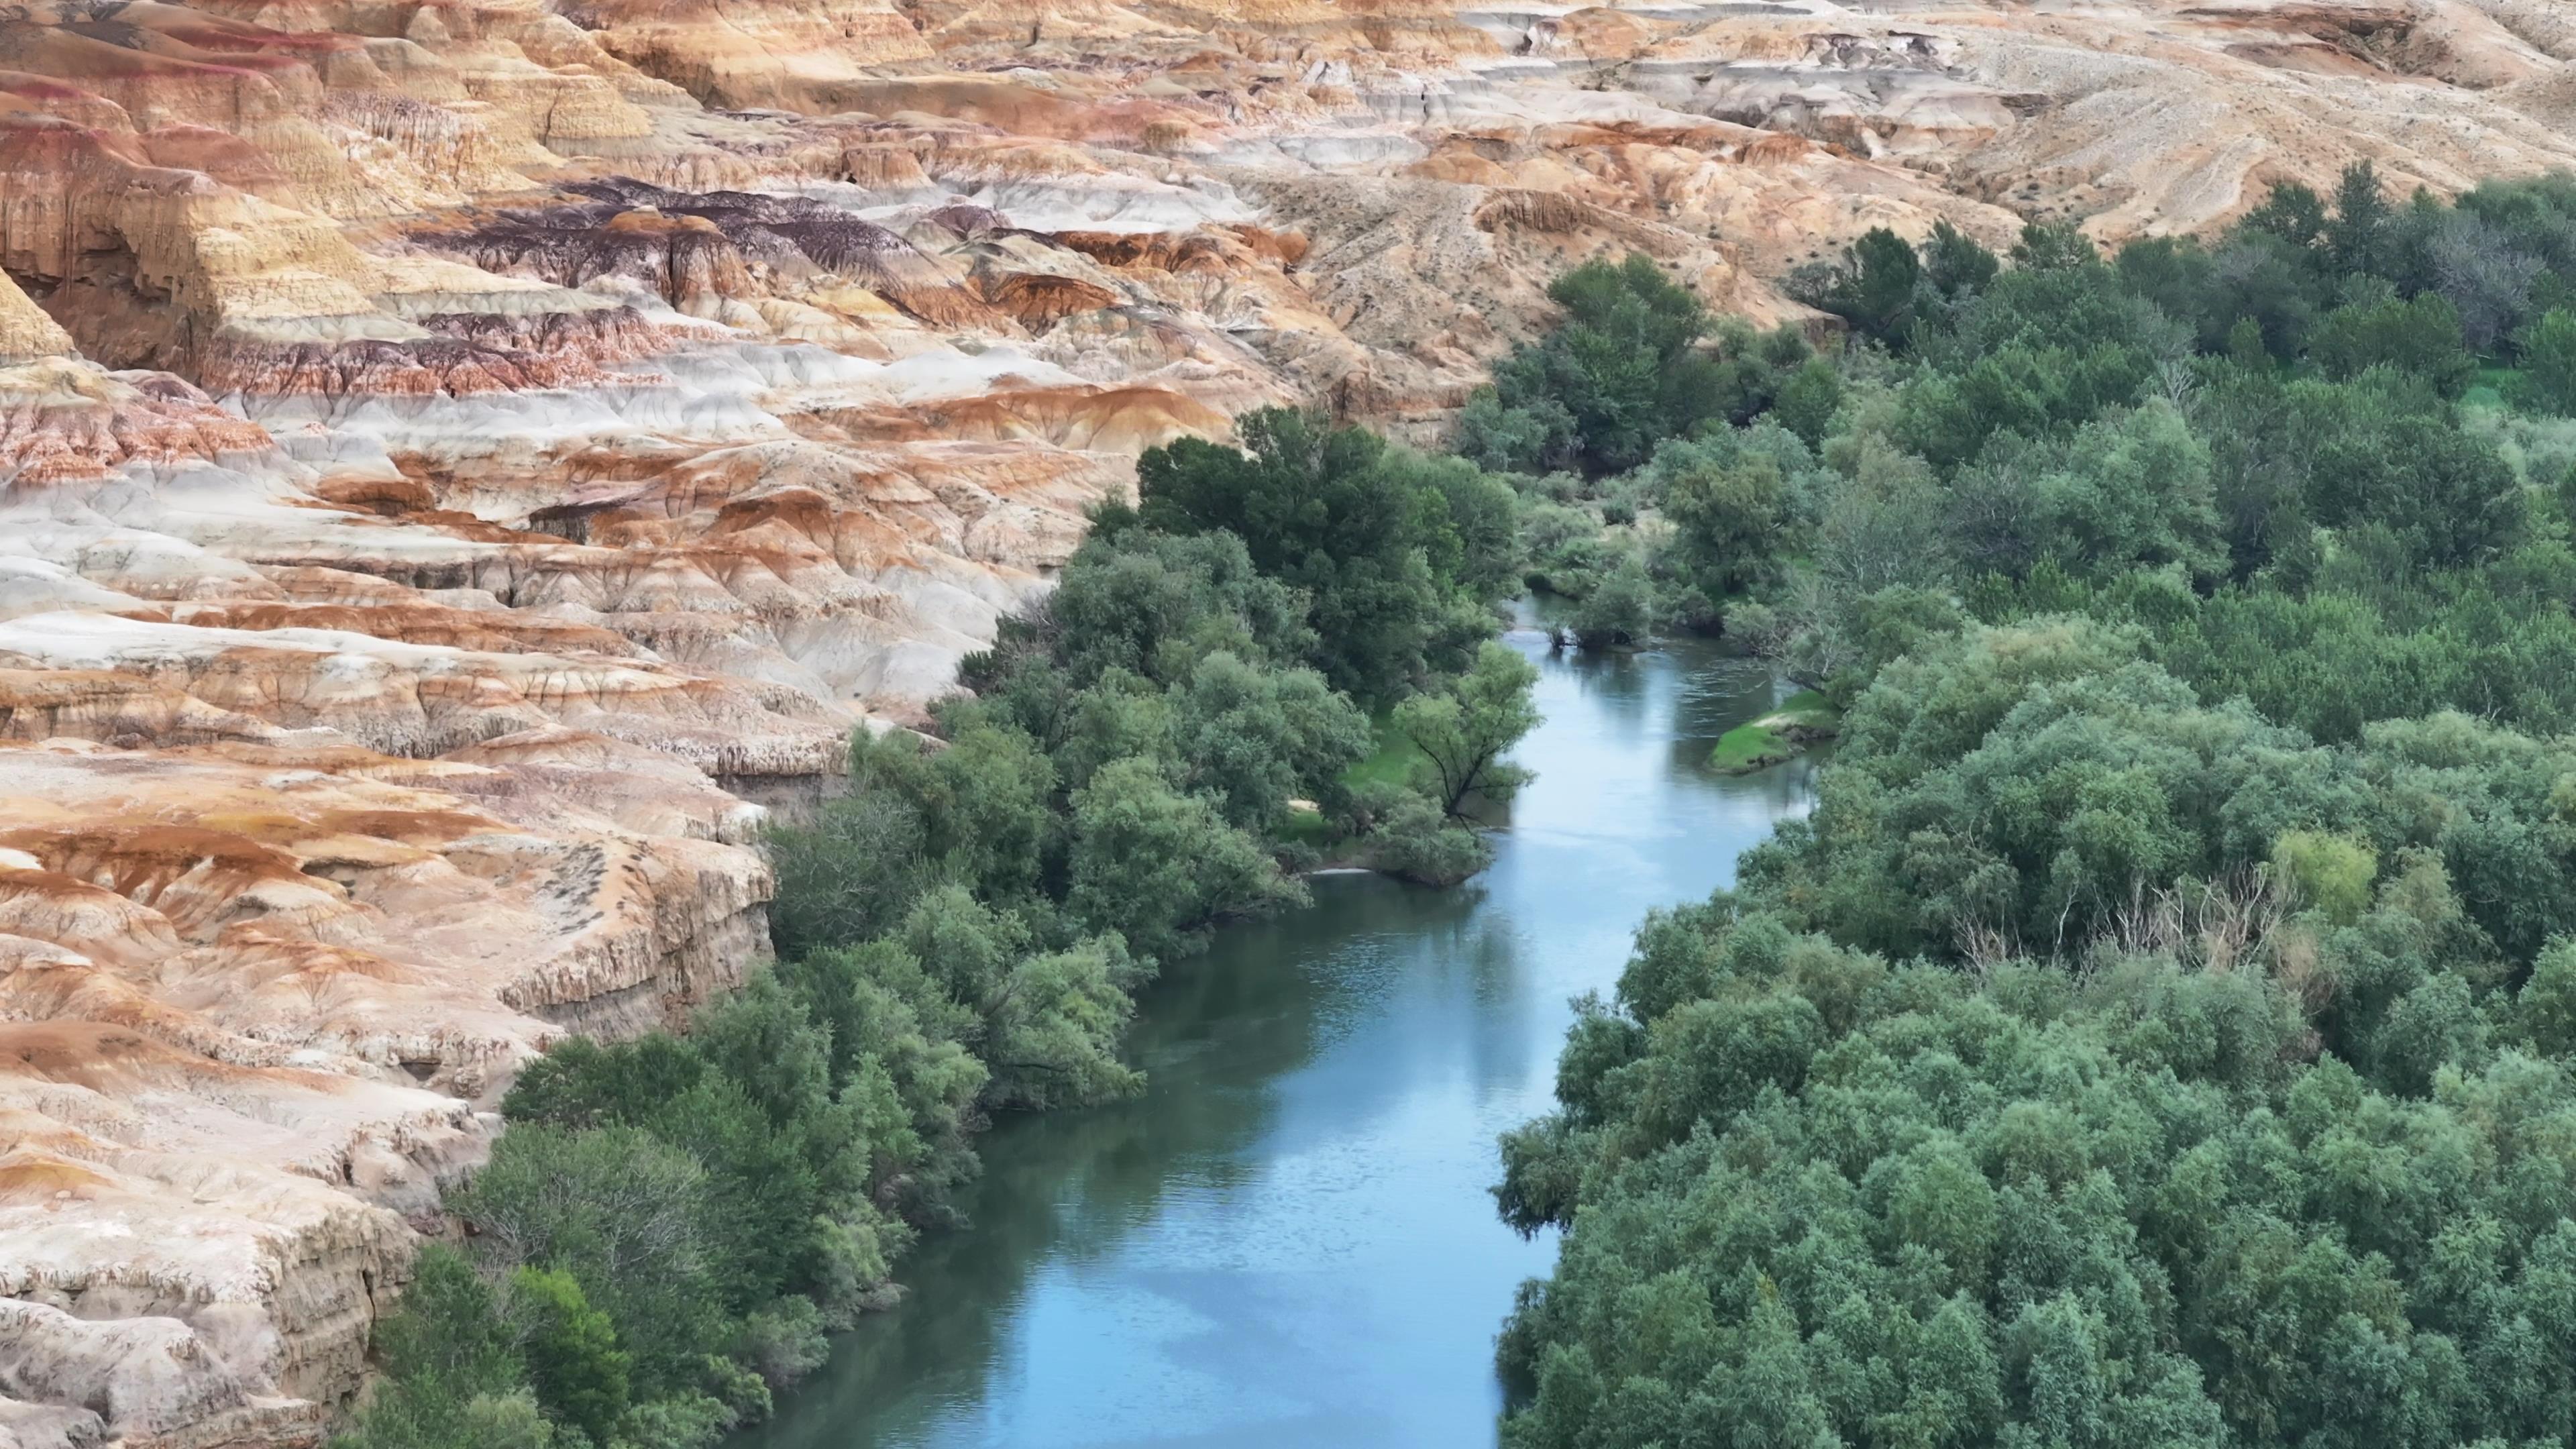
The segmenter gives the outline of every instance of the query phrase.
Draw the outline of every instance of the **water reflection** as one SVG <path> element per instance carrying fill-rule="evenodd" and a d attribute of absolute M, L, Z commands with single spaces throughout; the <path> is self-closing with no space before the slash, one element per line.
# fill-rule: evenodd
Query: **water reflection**
<path fill-rule="evenodd" d="M 1703 762 L 1717 734 L 1772 707 L 1778 690 L 1763 667 L 1698 645 L 1610 658 L 1551 657 L 1538 633 L 1512 636 L 1541 663 L 1543 724 L 1520 751 L 1540 776 L 1515 806 L 1494 869 L 1469 888 L 1444 894 L 1359 875 L 1317 880 L 1314 910 L 1226 933 L 1207 956 L 1178 966 L 1148 994 L 1130 1047 L 1152 1084 L 1134 1103 L 1007 1122 L 984 1139 L 985 1175 L 963 1198 L 973 1226 L 929 1240 L 903 1266 L 908 1301 L 843 1338 L 831 1364 L 739 1449 L 863 1449 L 867 1446 L 1465 1445 L 1489 1442 L 1499 1401 L 1490 1343 L 1518 1281 L 1547 1267 L 1552 1242 L 1523 1243 L 1493 1218 L 1494 1135 L 1546 1106 L 1569 996 L 1613 981 L 1635 922 L 1651 906 L 1706 894 L 1779 816 L 1806 808 L 1810 770 L 1801 764 L 1737 780 L 1713 776 Z"/>

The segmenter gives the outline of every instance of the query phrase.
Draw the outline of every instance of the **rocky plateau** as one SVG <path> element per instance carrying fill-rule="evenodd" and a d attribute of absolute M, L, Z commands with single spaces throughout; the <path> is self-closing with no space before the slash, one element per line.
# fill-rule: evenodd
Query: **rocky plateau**
<path fill-rule="evenodd" d="M 1998 245 L 2028 216 L 2077 217 L 2101 239 L 2223 226 L 2280 179 L 2326 186 L 2354 158 L 2410 191 L 2576 164 L 2576 10 L 2558 0 L 1869 0 L 1482 7 L 1415 0 L 244 0 L 23 0 L 0 13 L 0 1449 L 311 1445 L 363 1382 L 366 1344 L 450 1184 L 480 1161 L 513 1069 L 565 1032 L 642 1032 L 739 979 L 767 951 L 761 823 L 829 795 L 849 730 L 907 724 L 1079 542 L 1085 505 L 1130 486 L 1137 452 L 1267 403 L 1303 403 L 1428 441 L 1497 355 L 1545 319 L 1547 280 L 1593 253 L 1645 251 L 1727 310 L 1795 321 L 1774 280 L 1876 224 L 1917 235 L 1942 218 Z"/>

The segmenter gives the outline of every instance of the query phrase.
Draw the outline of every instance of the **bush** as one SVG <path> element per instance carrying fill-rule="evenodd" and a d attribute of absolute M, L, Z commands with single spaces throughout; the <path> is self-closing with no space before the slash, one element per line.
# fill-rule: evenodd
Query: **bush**
<path fill-rule="evenodd" d="M 1414 791 L 1390 786 L 1379 788 L 1383 798 L 1366 803 L 1372 823 L 1364 838 L 1368 862 L 1374 869 L 1423 885 L 1443 887 L 1459 884 L 1492 863 L 1492 847 L 1475 829 L 1452 820 L 1437 804 Z"/>
<path fill-rule="evenodd" d="M 1652 634 L 1655 622 L 1654 588 L 1642 565 L 1630 558 L 1608 572 L 1590 594 L 1580 601 L 1572 618 L 1572 630 L 1586 648 L 1618 648 L 1642 644 Z"/>
<path fill-rule="evenodd" d="M 2561 416 L 2576 416 L 2576 310 L 2552 310 L 2517 335 L 2519 371 L 2514 382 L 2513 401 L 2527 410 Z"/>
<path fill-rule="evenodd" d="M 2271 859 L 2274 870 L 2294 888 L 2298 901 L 2315 909 L 2337 924 L 2351 924 L 2368 904 L 2378 865 L 2377 854 L 2365 840 L 2304 830 L 2286 831 L 2275 844 Z"/>
<path fill-rule="evenodd" d="M 1282 881 L 1253 841 L 1229 827 L 1207 799 L 1177 790 L 1151 761 L 1132 758 L 1106 765 L 1073 800 L 1072 882 L 1066 905 L 1076 918 L 1096 929 L 1117 931 L 1140 951 L 1157 958 L 1188 952 L 1218 920 L 1260 912 L 1303 895 L 1293 883 Z"/>
<path fill-rule="evenodd" d="M 2374 303 L 2347 305 L 2322 317 L 2307 338 L 2308 354 L 2336 381 L 2350 381 L 2374 366 L 2389 366 L 2425 379 L 2442 397 L 2457 397 L 2476 376 L 2476 359 L 2467 351 L 2456 310 L 2440 296 L 2428 293 L 2407 301 L 2390 297 Z"/>
<path fill-rule="evenodd" d="M 738 1334 L 733 1356 L 760 1376 L 774 1390 L 784 1390 L 821 1366 L 830 1354 L 822 1315 L 809 1300 L 799 1297 L 784 1298 L 748 1316 Z"/>

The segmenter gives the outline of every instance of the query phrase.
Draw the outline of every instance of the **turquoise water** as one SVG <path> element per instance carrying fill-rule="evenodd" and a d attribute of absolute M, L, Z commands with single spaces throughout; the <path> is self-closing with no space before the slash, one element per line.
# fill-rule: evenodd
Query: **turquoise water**
<path fill-rule="evenodd" d="M 1541 665 L 1542 725 L 1517 752 L 1539 775 L 1514 806 L 1493 869 L 1461 889 L 1441 893 L 1359 874 L 1318 878 L 1311 911 L 1224 932 L 1207 955 L 1174 967 L 1144 998 L 1130 1049 L 1152 1083 L 1141 1099 L 1108 1108 L 1006 1120 L 982 1140 L 985 1175 L 962 1196 L 969 1226 L 928 1238 L 902 1265 L 905 1301 L 839 1340 L 833 1359 L 733 1449 L 1056 1449 L 1060 1446 L 1467 1446 L 1491 1444 L 1501 1400 L 1490 1351 L 1519 1281 L 1549 1269 L 1553 1240 L 1522 1241 L 1492 1211 L 1496 1134 L 1547 1108 L 1570 997 L 1614 983 L 1635 924 L 1650 907 L 1700 897 L 1730 879 L 1735 856 L 1809 801 L 1813 767 L 1802 762 L 1731 780 L 1703 764 L 1720 733 L 1771 708 L 1777 690 L 1767 668 L 1700 643 L 1608 658 L 1551 657 L 1537 632 L 1510 636 Z"/>

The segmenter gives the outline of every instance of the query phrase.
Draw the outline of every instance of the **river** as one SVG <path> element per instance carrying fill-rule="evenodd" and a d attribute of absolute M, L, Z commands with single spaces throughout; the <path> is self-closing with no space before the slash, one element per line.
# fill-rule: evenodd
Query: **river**
<path fill-rule="evenodd" d="M 1143 997 L 1130 1048 L 1151 1079 L 1141 1098 L 1106 1108 L 1009 1119 L 982 1139 L 985 1174 L 962 1195 L 970 1226 L 927 1238 L 900 1267 L 905 1301 L 838 1339 L 832 1360 L 731 1449 L 1015 1449 L 1491 1445 L 1501 1398 L 1491 1347 L 1518 1283 L 1551 1267 L 1553 1237 L 1524 1241 L 1498 1222 L 1491 1198 L 1497 1134 L 1548 1108 L 1570 997 L 1614 984 L 1636 922 L 1653 906 L 1702 897 L 1731 878 L 1736 856 L 1809 801 L 1813 767 L 1801 762 L 1740 779 L 1715 776 L 1703 762 L 1719 733 L 1772 707 L 1776 687 L 1767 668 L 1699 642 L 1613 657 L 1549 657 L 1541 634 L 1509 636 L 1539 663 L 1542 723 L 1517 752 L 1539 774 L 1515 804 L 1490 871 L 1444 893 L 1359 874 L 1317 878 L 1312 910 L 1223 932 L 1205 956 L 1177 964 Z"/>

